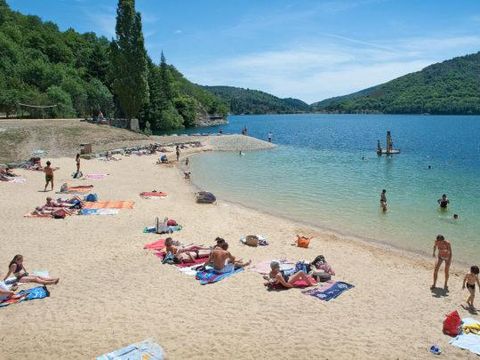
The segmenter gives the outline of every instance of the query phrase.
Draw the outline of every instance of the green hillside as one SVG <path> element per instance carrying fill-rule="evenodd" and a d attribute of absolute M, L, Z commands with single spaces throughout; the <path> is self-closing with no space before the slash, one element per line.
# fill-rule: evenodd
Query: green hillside
<path fill-rule="evenodd" d="M 429 66 L 420 71 L 403 76 L 383 84 L 348 95 L 328 99 L 312 104 L 313 111 L 348 113 L 369 112 L 400 114 L 480 114 L 480 53 L 459 57 Z"/>
<path fill-rule="evenodd" d="M 202 87 L 222 99 L 229 107 L 232 114 L 255 114 L 278 113 L 302 113 L 310 111 L 310 106 L 301 100 L 289 98 L 283 99 L 274 96 L 261 91 L 225 86 L 204 86 Z"/>
<path fill-rule="evenodd" d="M 27 16 L 11 10 L 5 0 L 0 0 L 0 113 L 13 116 L 20 110 L 18 103 L 34 105 L 56 105 L 56 107 L 43 111 L 23 107 L 23 114 L 30 117 L 72 118 L 96 115 L 100 110 L 104 115 L 123 117 L 123 113 L 113 94 L 112 82 L 111 43 L 104 37 L 99 37 L 92 33 L 80 34 L 72 29 L 62 32 L 53 22 L 45 22 L 36 16 Z M 152 130 L 194 126 L 199 118 L 208 119 L 208 114 L 225 115 L 228 110 L 227 106 L 219 99 L 199 86 L 191 83 L 186 79 L 173 67 L 154 63 L 148 58 L 148 71 L 149 99 L 138 116 L 142 127 L 148 120 Z M 168 109 L 159 108 L 153 101 L 166 97 L 161 92 L 169 88 Z"/>

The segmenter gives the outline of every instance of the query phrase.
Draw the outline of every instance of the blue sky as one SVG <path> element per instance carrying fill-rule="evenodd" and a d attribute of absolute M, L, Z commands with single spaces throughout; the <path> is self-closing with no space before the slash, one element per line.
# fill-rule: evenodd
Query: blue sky
<path fill-rule="evenodd" d="M 191 81 L 205 85 L 227 85 L 262 90 L 280 97 L 296 97 L 309 103 L 333 96 L 342 95 L 390 80 L 404 74 L 421 69 L 427 65 L 457 56 L 480 51 L 480 0 L 296 0 L 136 0 L 137 11 L 141 11 L 147 50 L 154 61 L 158 61 L 162 49 L 169 63 L 173 64 Z M 80 32 L 92 31 L 113 38 L 117 0 L 6 0 L 13 9 L 57 23 L 62 31 L 72 27 Z"/>

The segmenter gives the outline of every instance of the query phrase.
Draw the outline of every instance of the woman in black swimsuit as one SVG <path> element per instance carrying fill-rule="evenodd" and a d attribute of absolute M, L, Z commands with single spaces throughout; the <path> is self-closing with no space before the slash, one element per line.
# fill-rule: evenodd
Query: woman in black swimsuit
<path fill-rule="evenodd" d="M 23 265 L 23 255 L 15 255 L 15 256 L 10 263 L 8 272 L 4 279 L 5 281 L 12 273 L 16 278 L 17 282 L 24 283 L 37 283 L 43 285 L 47 285 L 58 284 L 60 278 L 53 278 L 31 275 L 28 273 Z"/>

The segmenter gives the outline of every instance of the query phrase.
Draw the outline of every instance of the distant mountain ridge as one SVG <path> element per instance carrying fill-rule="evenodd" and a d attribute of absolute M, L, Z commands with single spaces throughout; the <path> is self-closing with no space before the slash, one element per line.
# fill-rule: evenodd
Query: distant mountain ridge
<path fill-rule="evenodd" d="M 380 85 L 369 88 L 347 95 L 326 99 L 311 105 L 313 111 L 339 113 L 379 113 L 402 114 L 480 114 L 480 52 L 473 54 L 455 58 L 428 66 L 420 71 L 408 74 Z"/>
<path fill-rule="evenodd" d="M 290 98 L 285 98 L 283 99 L 261 91 L 241 88 L 228 86 L 203 86 L 203 89 L 205 89 L 224 101 L 230 107 L 230 112 L 234 114 L 247 114 L 286 113 L 303 113 L 311 111 L 310 105 L 298 99 Z"/>

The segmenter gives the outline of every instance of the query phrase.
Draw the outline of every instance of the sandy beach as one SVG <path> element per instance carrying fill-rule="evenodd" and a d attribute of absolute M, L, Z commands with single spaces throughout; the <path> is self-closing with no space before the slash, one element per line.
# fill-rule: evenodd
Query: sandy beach
<path fill-rule="evenodd" d="M 23 254 L 28 271 L 44 269 L 61 279 L 58 285 L 48 287 L 51 293 L 49 298 L 12 305 L 0 309 L 1 359 L 88 359 L 144 339 L 153 338 L 165 349 L 169 359 L 271 359 L 314 358 L 323 359 L 425 359 L 433 356 L 429 351 L 431 344 L 439 344 L 448 359 L 475 359 L 475 355 L 448 345 L 450 338 L 442 334 L 444 315 L 457 309 L 462 317 L 472 316 L 460 307 L 468 294 L 461 287 L 465 269 L 457 267 L 451 272 L 448 296 L 431 292 L 433 260 L 326 232 L 244 207 L 219 199 L 216 205 L 195 204 L 194 187 L 184 179 L 178 168 L 156 165 L 157 155 L 122 157 L 121 161 L 82 160 L 82 173 L 108 173 L 104 180 L 71 180 L 75 165 L 74 158 L 49 159 L 60 168 L 55 174 L 56 191 L 64 181 L 74 186 L 92 184 L 100 200 L 135 200 L 134 210 L 123 209 L 116 216 L 72 216 L 63 220 L 23 218 L 24 214 L 45 202 L 45 197 L 53 193 L 43 193 L 44 175 L 40 172 L 21 170 L 14 171 L 27 179 L 25 184 L 0 183 L 0 212 L 2 216 L 2 242 L 0 254 L 0 273 L 2 279 L 14 254 Z M 248 270 L 214 284 L 202 286 L 192 277 L 181 273 L 174 266 L 166 265 L 142 246 L 166 236 L 142 233 L 143 227 L 152 225 L 156 216 L 173 218 L 184 227 L 172 237 L 185 243 L 212 245 L 216 236 L 226 238 L 234 255 L 254 262 L 282 258 L 311 261 L 316 255 L 323 254 L 336 271 L 335 279 L 356 286 L 335 300 L 325 302 L 303 294 L 299 289 L 277 292 L 266 291 L 260 274 Z M 246 234 L 262 234 L 268 238 L 270 246 L 252 248 L 240 244 L 239 239 Z M 290 246 L 298 233 L 315 236 L 308 249 Z M 139 198 L 139 192 L 155 190 L 168 192 L 168 197 L 160 201 Z M 424 240 L 428 252 L 433 245 L 433 238 Z M 437 284 L 443 284 L 443 266 Z"/>

